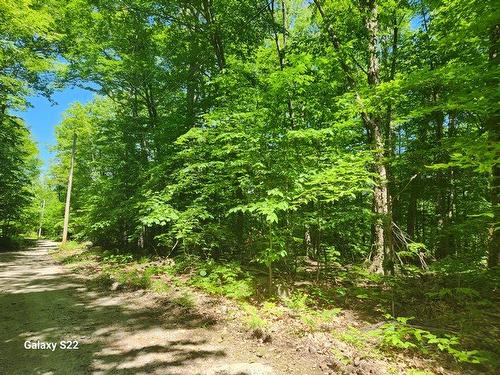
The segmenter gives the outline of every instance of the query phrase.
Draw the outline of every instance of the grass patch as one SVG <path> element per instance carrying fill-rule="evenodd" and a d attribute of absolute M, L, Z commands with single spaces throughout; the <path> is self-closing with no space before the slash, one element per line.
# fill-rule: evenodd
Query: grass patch
<path fill-rule="evenodd" d="M 262 307 L 262 311 L 267 314 L 275 317 L 280 318 L 285 314 L 285 310 L 274 302 L 270 301 L 267 301 L 263 303 Z"/>
<path fill-rule="evenodd" d="M 59 250 L 63 252 L 68 252 L 77 250 L 82 249 L 82 245 L 78 242 L 74 241 L 68 241 L 64 243 L 61 243 L 59 246 Z"/>
<path fill-rule="evenodd" d="M 173 299 L 173 302 L 177 305 L 183 308 L 188 309 L 193 309 L 195 306 L 195 302 L 194 298 L 190 293 L 186 292 L 185 291 L 182 295 Z"/>
<path fill-rule="evenodd" d="M 349 344 L 361 350 L 365 349 L 367 341 L 365 334 L 355 327 L 349 326 L 346 330 L 341 332 L 337 331 L 333 331 L 333 336 L 344 342 Z"/>
<path fill-rule="evenodd" d="M 308 329 L 308 331 L 315 331 L 319 330 L 323 326 L 329 324 L 336 318 L 341 311 L 341 308 L 332 308 L 334 309 L 318 310 L 304 309 L 300 311 L 299 318 L 302 322 Z"/>
<path fill-rule="evenodd" d="M 161 280 L 155 279 L 157 280 L 152 280 L 151 282 L 150 289 L 157 293 L 166 293 L 170 291 L 170 287 L 168 284 Z"/>
<path fill-rule="evenodd" d="M 95 254 L 89 251 L 85 251 L 83 252 L 74 252 L 71 254 L 55 254 L 56 258 L 62 262 L 63 264 L 86 263 L 98 260 Z"/>
<path fill-rule="evenodd" d="M 332 347 L 331 350 L 332 356 L 346 366 L 351 364 L 352 362 L 351 358 L 343 353 L 338 349 L 334 347 Z"/>
<path fill-rule="evenodd" d="M 408 369 L 405 374 L 406 375 L 434 375 L 434 373 L 429 371 L 416 369 Z"/>
<path fill-rule="evenodd" d="M 104 290 L 108 290 L 112 285 L 114 281 L 110 275 L 106 273 L 100 273 L 95 277 L 87 281 L 87 286 L 92 289 Z"/>
<path fill-rule="evenodd" d="M 246 314 L 246 316 L 243 320 L 245 324 L 250 330 L 254 331 L 258 329 L 263 330 L 269 325 L 268 321 L 263 318 L 259 313 L 259 311 L 256 307 L 251 305 L 247 303 L 243 303 L 241 306 L 243 310 Z"/>
<path fill-rule="evenodd" d="M 137 269 L 127 270 L 128 271 L 120 270 L 115 270 L 113 275 L 119 283 L 130 289 L 148 289 L 151 285 L 151 277 Z"/>
<path fill-rule="evenodd" d="M 134 260 L 134 256 L 131 254 L 115 254 L 107 252 L 104 252 L 102 256 L 101 260 L 103 263 L 112 264 L 126 264 L 131 262 Z"/>

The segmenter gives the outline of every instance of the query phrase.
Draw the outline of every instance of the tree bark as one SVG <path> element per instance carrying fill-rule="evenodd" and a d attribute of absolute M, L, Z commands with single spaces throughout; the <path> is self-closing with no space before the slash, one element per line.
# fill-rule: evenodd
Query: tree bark
<path fill-rule="evenodd" d="M 371 128 L 373 137 L 373 145 L 375 153 L 375 166 L 378 180 L 373 192 L 374 200 L 374 212 L 376 216 L 374 234 L 372 254 L 372 261 L 369 270 L 375 273 L 394 273 L 394 254 L 392 236 L 392 218 L 390 206 L 390 198 L 388 188 L 388 175 L 385 160 L 385 148 L 386 142 L 384 138 L 382 119 L 375 115 L 369 115 Z M 379 85 L 379 61 L 377 53 L 378 15 L 377 6 L 375 0 L 367 0 L 366 4 L 368 15 L 366 22 L 366 26 L 369 38 L 368 43 L 369 60 L 368 69 L 368 84 L 372 87 Z"/>
<path fill-rule="evenodd" d="M 73 138 L 72 151 L 71 153 L 70 168 L 68 180 L 68 184 L 66 198 L 65 208 L 64 223 L 63 230 L 62 243 L 67 242 L 69 222 L 71 195 L 73 179 L 74 163 L 75 160 L 76 142 L 77 137 L 75 132 Z"/>
<path fill-rule="evenodd" d="M 220 70 L 224 69 L 226 65 L 225 55 L 221 32 L 218 26 L 215 21 L 215 17 L 213 13 L 212 0 L 203 0 L 202 4 L 203 6 L 203 14 L 211 33 L 211 42 L 214 49 L 217 61 L 218 66 Z"/>
<path fill-rule="evenodd" d="M 394 254 L 392 236 L 392 217 L 390 207 L 390 199 L 388 189 L 388 178 L 385 157 L 385 140 L 383 119 L 362 109 L 361 111 L 362 120 L 375 153 L 375 169 L 378 179 L 373 191 L 373 210 L 376 217 L 373 230 L 373 236 L 372 257 L 369 271 L 376 273 L 394 273 Z M 368 45 L 369 60 L 367 73 L 368 83 L 371 87 L 376 87 L 379 83 L 379 61 L 377 53 L 378 13 L 375 0 L 364 0 L 364 5 L 367 11 L 366 28 L 369 36 Z M 356 88 L 356 81 L 352 70 L 343 57 L 340 40 L 331 25 L 327 25 L 327 31 L 334 49 L 339 53 L 341 67 L 346 75 L 348 85 L 356 91 L 357 102 L 363 102 Z M 325 20 L 325 13 L 319 0 L 313 0 L 321 16 Z"/>
<path fill-rule="evenodd" d="M 384 160 L 384 150 L 383 152 L 384 143 L 381 131 L 380 122 L 374 120 L 373 131 L 375 154 L 375 161 L 378 180 L 373 192 L 373 203 L 375 216 L 376 215 L 373 234 L 374 233 L 372 252 L 372 261 L 369 270 L 374 273 L 394 273 L 394 259 L 392 237 L 392 221 L 388 189 L 387 172 Z"/>
<path fill-rule="evenodd" d="M 41 207 L 40 217 L 38 233 L 38 238 L 41 238 L 42 234 L 43 221 L 45 208 L 46 203 L 45 199 L 43 199 Z"/>

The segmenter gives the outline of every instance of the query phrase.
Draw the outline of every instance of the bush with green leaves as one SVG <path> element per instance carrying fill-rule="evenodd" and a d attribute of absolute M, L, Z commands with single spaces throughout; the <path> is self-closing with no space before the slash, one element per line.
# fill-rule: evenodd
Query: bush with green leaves
<path fill-rule="evenodd" d="M 268 327 L 269 323 L 266 319 L 263 318 L 259 311 L 256 307 L 246 303 L 242 304 L 242 310 L 246 313 L 246 317 L 244 319 L 245 324 L 247 325 L 250 330 L 258 330 L 258 329 L 262 330 Z"/>
<path fill-rule="evenodd" d="M 443 336 L 439 336 L 423 329 L 411 326 L 408 322 L 414 318 L 410 317 L 398 317 L 392 321 L 385 324 L 378 329 L 372 332 L 373 335 L 378 336 L 382 339 L 382 346 L 392 347 L 400 349 L 412 349 L 419 350 L 426 353 L 432 350 L 436 350 L 447 353 L 454 357 L 457 361 L 477 364 L 489 361 L 489 354 L 475 350 L 464 350 L 459 347 L 460 343 L 457 336 L 447 334 Z"/>
<path fill-rule="evenodd" d="M 286 306 L 293 310 L 297 310 L 297 311 L 309 309 L 307 304 L 310 298 L 309 295 L 303 292 L 299 291 L 298 291 L 294 293 L 290 296 L 291 297 L 285 299 L 284 302 Z"/>
<path fill-rule="evenodd" d="M 191 285 L 198 287 L 210 293 L 223 295 L 235 299 L 246 299 L 252 296 L 255 292 L 254 281 L 248 272 L 243 271 L 240 265 L 234 262 L 225 264 L 221 264 L 209 261 L 197 264 L 197 272 L 192 277 L 190 281 Z"/>

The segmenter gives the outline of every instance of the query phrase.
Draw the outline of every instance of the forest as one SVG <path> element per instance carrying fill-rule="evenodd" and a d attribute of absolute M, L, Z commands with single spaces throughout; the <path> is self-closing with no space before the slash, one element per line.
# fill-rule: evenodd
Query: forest
<path fill-rule="evenodd" d="M 177 272 L 191 275 L 193 285 L 212 292 L 251 301 L 286 299 L 313 310 L 337 307 L 364 310 L 373 316 L 387 316 L 394 329 L 383 337 L 396 349 L 407 353 L 437 342 L 442 353 L 459 373 L 492 371 L 498 366 L 500 221 L 499 66 L 500 9 L 492 0 L 5 0 L 0 3 L 0 232 L 1 245 L 18 243 L 22 237 L 62 238 L 70 168 L 72 177 L 67 248 L 83 243 L 101 260 L 119 264 L 173 258 Z M 75 86 L 94 92 L 93 101 L 73 104 L 55 130 L 54 159 L 44 174 L 29 128 L 17 114 L 29 107 L 29 95 L 51 96 L 60 89 Z M 444 338 L 451 331 L 464 347 Z"/>

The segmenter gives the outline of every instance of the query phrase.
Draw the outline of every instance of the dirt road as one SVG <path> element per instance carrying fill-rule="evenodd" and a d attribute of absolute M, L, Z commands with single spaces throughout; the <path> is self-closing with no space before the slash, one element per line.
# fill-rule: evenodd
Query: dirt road
<path fill-rule="evenodd" d="M 272 354 L 262 353 L 256 355 L 251 342 L 242 342 L 239 336 L 195 313 L 181 316 L 178 310 L 168 304 L 160 305 L 149 296 L 139 293 L 122 293 L 98 292 L 87 289 L 83 280 L 56 263 L 48 253 L 57 244 L 47 241 L 40 241 L 35 248 L 16 252 L 0 253 L 0 374 L 69 374 L 239 374 L 313 374 L 318 373 L 293 363 L 293 359 L 286 358 L 276 361 Z"/>

